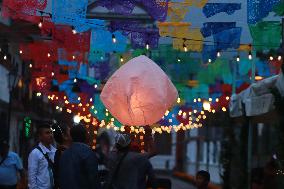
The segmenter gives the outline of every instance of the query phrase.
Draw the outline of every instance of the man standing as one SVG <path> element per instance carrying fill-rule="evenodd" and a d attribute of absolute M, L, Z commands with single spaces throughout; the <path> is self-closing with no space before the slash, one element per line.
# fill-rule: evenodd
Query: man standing
<path fill-rule="evenodd" d="M 149 160 L 149 154 L 143 154 L 136 152 L 130 151 L 131 140 L 129 134 L 122 134 L 118 133 L 115 139 L 115 146 L 116 150 L 111 153 L 109 157 L 109 165 L 110 173 L 108 183 L 108 188 L 129 189 L 147 189 L 147 183 L 152 184 L 152 188 L 155 188 L 155 177 L 152 165 Z"/>
<path fill-rule="evenodd" d="M 9 146 L 7 141 L 5 140 L 1 140 L 0 143 L 0 189 L 16 189 L 16 187 L 18 180 L 18 173 L 20 173 L 22 177 L 23 175 L 23 167 L 21 161 L 19 157 L 16 153 L 12 152 L 9 152 Z"/>
<path fill-rule="evenodd" d="M 206 171 L 203 170 L 199 171 L 196 175 L 196 183 L 197 189 L 208 189 L 208 185 L 210 181 L 210 174 Z"/>
<path fill-rule="evenodd" d="M 71 128 L 70 133 L 73 142 L 71 146 L 66 150 L 65 150 L 60 159 L 59 174 L 60 181 L 59 182 L 60 189 L 99 189 L 100 187 L 98 175 L 98 161 L 95 154 L 89 146 L 87 145 L 89 140 L 88 133 L 84 126 L 78 125 Z"/>
<path fill-rule="evenodd" d="M 42 123 L 38 129 L 38 134 L 40 143 L 38 145 L 29 155 L 28 161 L 28 165 L 29 189 L 52 189 L 54 185 L 53 176 L 53 167 L 54 157 L 56 150 L 57 149 L 52 146 L 53 142 L 53 134 L 50 125 L 46 123 Z"/>

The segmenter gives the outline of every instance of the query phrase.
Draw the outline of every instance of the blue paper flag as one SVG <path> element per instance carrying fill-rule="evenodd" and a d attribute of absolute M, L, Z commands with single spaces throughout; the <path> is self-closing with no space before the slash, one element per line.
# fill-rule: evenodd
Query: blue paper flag
<path fill-rule="evenodd" d="M 236 27 L 236 22 L 205 22 L 207 23 L 203 23 L 203 27 L 201 28 L 201 32 L 203 36 L 204 37 L 208 37 L 214 34 L 216 34 L 222 31 L 234 28 Z"/>
<path fill-rule="evenodd" d="M 241 8 L 241 4 L 239 3 L 207 3 L 203 8 L 203 12 L 206 17 L 208 18 L 213 16 L 219 13 L 224 12 L 228 14 L 228 15 L 232 15 L 236 10 L 240 10 Z"/>
<path fill-rule="evenodd" d="M 259 21 L 260 21 L 267 16 L 268 16 L 269 13 L 274 7 L 276 5 L 281 1 L 279 0 L 248 0 L 247 2 L 248 22 L 250 24 L 255 24 Z"/>

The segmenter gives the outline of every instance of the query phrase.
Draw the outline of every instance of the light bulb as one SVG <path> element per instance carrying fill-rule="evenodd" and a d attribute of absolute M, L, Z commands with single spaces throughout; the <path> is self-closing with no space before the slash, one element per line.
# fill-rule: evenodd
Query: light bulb
<path fill-rule="evenodd" d="M 269 57 L 270 61 L 273 61 L 274 57 L 273 59 L 273 56 L 271 56 Z"/>
<path fill-rule="evenodd" d="M 21 54 L 24 52 L 21 50 L 18 52 Z"/>
<path fill-rule="evenodd" d="M 51 76 L 54 76 L 54 72 L 53 73 L 52 71 Z"/>
<path fill-rule="evenodd" d="M 236 61 L 239 62 L 240 61 L 240 57 L 238 56 L 237 55 Z"/>
<path fill-rule="evenodd" d="M 76 57 L 73 55 L 72 58 L 74 61 Z"/>
<path fill-rule="evenodd" d="M 208 59 L 208 62 L 211 63 L 213 61 L 210 59 Z"/>
<path fill-rule="evenodd" d="M 181 59 L 179 58 L 176 59 L 178 60 L 176 61 L 181 62 Z"/>
<path fill-rule="evenodd" d="M 221 55 L 220 51 L 217 52 L 217 57 L 220 57 Z"/>
<path fill-rule="evenodd" d="M 30 62 L 29 67 L 30 68 L 32 68 L 32 64 Z"/>
<path fill-rule="evenodd" d="M 99 86 L 96 84 L 95 83 L 94 88 L 97 88 Z"/>
<path fill-rule="evenodd" d="M 80 99 L 82 98 L 78 97 L 78 101 L 82 100 Z"/>
<path fill-rule="evenodd" d="M 248 59 L 251 60 L 252 60 L 252 56 L 251 52 L 249 52 Z"/>
<path fill-rule="evenodd" d="M 73 27 L 72 32 L 74 34 L 78 33 L 77 32 Z"/>
<path fill-rule="evenodd" d="M 184 52 L 187 52 L 188 50 L 186 45 L 184 43 L 183 46 Z"/>
<path fill-rule="evenodd" d="M 8 59 L 7 58 L 6 54 L 4 57 L 4 60 Z"/>
<path fill-rule="evenodd" d="M 79 124 L 80 122 L 80 117 L 77 115 L 76 114 L 73 118 L 73 122 L 76 124 Z"/>
<path fill-rule="evenodd" d="M 229 100 L 231 98 L 228 96 L 227 95 L 226 100 Z"/>
<path fill-rule="evenodd" d="M 47 56 L 50 57 L 51 56 L 50 53 L 47 53 Z"/>
<path fill-rule="evenodd" d="M 123 62 L 124 60 L 122 55 L 120 58 L 120 62 Z"/>
<path fill-rule="evenodd" d="M 146 49 L 149 50 L 150 47 L 147 41 L 146 45 Z"/>
<path fill-rule="evenodd" d="M 94 99 L 90 98 L 90 102 L 94 101 L 92 100 Z"/>
<path fill-rule="evenodd" d="M 222 107 L 222 111 L 225 112 L 227 111 L 225 107 Z"/>
<path fill-rule="evenodd" d="M 74 81 L 75 84 L 77 81 L 77 79 L 75 77 L 73 81 Z"/>
<path fill-rule="evenodd" d="M 282 56 L 280 54 L 278 57 L 278 61 L 281 61 L 282 60 Z"/>
<path fill-rule="evenodd" d="M 42 21 L 41 20 L 38 24 L 38 27 L 41 28 L 43 24 L 42 25 Z"/>
<path fill-rule="evenodd" d="M 115 43 L 116 43 L 116 38 L 114 34 L 112 34 L 112 42 Z"/>
<path fill-rule="evenodd" d="M 205 101 L 203 103 L 203 109 L 209 111 L 211 108 L 211 104 L 209 102 Z"/>

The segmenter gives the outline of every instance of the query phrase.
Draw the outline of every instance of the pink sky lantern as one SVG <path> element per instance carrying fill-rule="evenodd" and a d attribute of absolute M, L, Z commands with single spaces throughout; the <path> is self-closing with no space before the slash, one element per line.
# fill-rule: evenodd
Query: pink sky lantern
<path fill-rule="evenodd" d="M 178 94 L 176 89 L 168 77 L 159 66 L 146 56 L 140 56 L 130 60 L 116 71 L 107 82 L 103 89 L 100 97 L 103 103 L 113 116 L 119 120 L 122 124 L 130 126 L 141 126 L 150 125 L 159 121 L 168 109 L 175 104 Z"/>

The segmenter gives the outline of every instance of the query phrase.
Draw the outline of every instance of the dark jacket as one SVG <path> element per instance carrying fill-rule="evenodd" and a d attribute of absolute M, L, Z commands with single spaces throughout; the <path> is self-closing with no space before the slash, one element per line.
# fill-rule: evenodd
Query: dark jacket
<path fill-rule="evenodd" d="M 59 168 L 60 176 L 60 189 L 99 189 L 100 187 L 98 177 L 98 164 L 97 159 L 94 152 L 92 151 L 90 147 L 85 144 L 81 143 L 73 143 L 70 148 L 64 151 L 60 160 L 60 170 Z"/>
<path fill-rule="evenodd" d="M 122 161 L 118 172 L 113 179 L 113 185 L 118 189 L 146 189 L 147 181 L 146 177 L 147 178 L 149 179 L 147 180 L 153 183 L 155 179 L 153 169 L 147 155 L 139 153 L 133 152 L 128 152 L 127 154 Z M 119 161 L 119 160 L 123 155 L 124 154 L 118 152 L 116 153 L 110 153 L 109 168 L 111 170 L 115 170 L 115 167 Z"/>
<path fill-rule="evenodd" d="M 59 146 L 58 145 L 57 150 L 54 157 L 54 171 L 53 176 L 54 174 L 53 178 L 54 176 L 54 188 L 57 189 L 59 188 L 60 174 L 59 172 L 60 160 L 63 153 L 67 148 L 64 146 Z"/>

